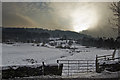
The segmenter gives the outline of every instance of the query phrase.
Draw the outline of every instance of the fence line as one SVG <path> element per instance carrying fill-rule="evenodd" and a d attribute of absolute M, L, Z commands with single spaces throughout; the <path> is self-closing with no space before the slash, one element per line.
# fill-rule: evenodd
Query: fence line
<path fill-rule="evenodd" d="M 103 61 L 103 62 L 107 61 L 111 62 L 109 61 L 114 61 L 120 59 L 120 57 L 114 58 L 114 55 L 112 53 L 111 55 L 107 55 L 101 56 L 96 55 L 96 64 L 95 62 L 96 66 L 96 72 L 100 72 L 104 70 L 105 69 L 100 69 L 100 62 L 98 61 Z M 115 52 L 115 51 L 114 50 L 114 52 Z M 104 64 L 105 64 L 105 63 L 104 62 Z"/>

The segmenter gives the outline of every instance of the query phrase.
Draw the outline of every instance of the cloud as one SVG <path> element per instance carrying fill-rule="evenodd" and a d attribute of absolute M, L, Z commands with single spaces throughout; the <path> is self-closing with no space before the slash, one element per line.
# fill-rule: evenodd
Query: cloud
<path fill-rule="evenodd" d="M 32 27 L 34 26 L 31 26 L 36 24 L 36 27 L 51 29 L 58 29 L 67 30 L 71 30 L 71 26 L 70 28 L 71 25 L 68 23 L 70 23 L 70 19 L 68 18 L 63 17 L 62 15 L 58 14 L 58 11 L 54 10 L 56 9 L 51 6 L 52 3 L 40 2 L 36 3 L 3 3 L 3 25 L 5 26 L 7 25 L 16 26 L 16 27 L 21 24 L 21 25 L 25 25 L 25 26 L 27 27 Z M 27 25 L 30 24 L 28 25 L 30 26 L 26 26 L 26 23 Z M 32 22 L 32 25 L 31 24 Z"/>
<path fill-rule="evenodd" d="M 12 14 L 8 13 L 10 14 L 5 14 L 7 15 L 3 14 L 4 18 L 3 19 L 3 26 L 6 27 L 35 27 L 36 25 L 36 23 L 29 18 L 29 17 L 21 15 L 17 13 L 16 14 Z"/>
<path fill-rule="evenodd" d="M 92 10 L 94 10 L 95 14 L 97 15 L 95 20 L 97 20 L 93 28 L 90 28 L 88 29 L 86 34 L 91 34 L 91 35 L 96 37 L 99 36 L 109 36 L 108 32 L 109 33 L 110 31 L 112 35 L 113 33 L 113 36 L 116 36 L 116 34 L 113 30 L 112 32 L 111 25 L 108 22 L 108 18 L 113 17 L 113 13 L 112 12 L 109 8 L 110 3 L 106 3 L 100 2 L 99 3 L 95 2 L 77 2 L 79 3 L 73 2 L 38 2 L 16 2 L 12 3 L 6 2 L 4 3 L 3 1 L 3 26 L 18 27 L 36 27 L 50 29 L 54 29 L 69 30 L 73 31 L 74 28 L 73 23 L 75 19 L 73 19 L 73 13 L 78 12 L 78 14 L 80 14 L 85 11 L 88 10 L 89 10 L 88 12 Z M 91 13 L 87 13 L 89 17 L 90 14 Z M 93 22 L 95 22 L 94 20 Z"/>
<path fill-rule="evenodd" d="M 98 3 L 96 7 L 96 9 L 98 13 L 99 17 L 98 15 L 99 21 L 95 28 L 90 29 L 82 32 L 83 33 L 91 35 L 95 37 L 111 37 L 116 38 L 117 36 L 117 29 L 115 30 L 114 31 L 112 27 L 115 27 L 109 23 L 109 19 L 112 19 L 114 17 L 113 14 L 112 10 L 110 10 L 110 7 L 109 9 L 111 3 L 110 2 L 108 3 Z"/>
<path fill-rule="evenodd" d="M 28 16 L 27 15 L 23 15 L 23 13 L 24 11 L 20 11 L 20 8 L 16 8 L 19 7 L 14 4 L 16 3 L 7 4 L 9 3 L 3 3 L 3 7 L 2 18 L 2 26 L 7 27 L 36 27 L 37 25 L 37 23 Z M 22 9 L 24 10 L 24 8 Z"/>

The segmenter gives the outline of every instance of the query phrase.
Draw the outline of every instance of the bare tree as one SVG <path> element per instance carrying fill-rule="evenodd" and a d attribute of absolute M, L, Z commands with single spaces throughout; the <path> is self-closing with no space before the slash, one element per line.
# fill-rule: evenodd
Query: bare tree
<path fill-rule="evenodd" d="M 120 41 L 120 2 L 113 2 L 110 7 L 110 8 L 113 12 L 114 13 L 114 17 L 112 21 L 113 22 L 109 21 L 109 22 L 113 24 L 115 29 L 117 27 L 118 32 L 118 36 L 117 39 L 119 43 Z M 120 48 L 118 51 L 118 57 L 120 57 Z M 119 60 L 120 62 L 120 59 Z"/>
<path fill-rule="evenodd" d="M 113 19 L 108 21 L 115 26 L 112 28 L 117 28 L 118 32 L 118 37 L 120 37 L 120 2 L 115 2 L 111 3 L 110 9 L 112 10 L 114 14 L 114 18 L 111 18 Z"/>

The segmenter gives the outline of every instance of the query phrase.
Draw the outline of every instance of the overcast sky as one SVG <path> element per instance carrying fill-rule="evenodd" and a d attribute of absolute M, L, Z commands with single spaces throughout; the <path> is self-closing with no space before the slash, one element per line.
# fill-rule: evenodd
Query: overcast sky
<path fill-rule="evenodd" d="M 33 27 L 37 28 L 54 29 L 67 30 L 79 32 L 85 33 L 96 37 L 116 37 L 117 35 L 117 29 L 116 31 L 112 29 L 113 25 L 111 25 L 108 21 L 108 19 L 113 17 L 113 14 L 109 7 L 111 3 L 110 2 L 104 3 L 106 2 L 94 2 L 90 3 L 84 2 L 26 2 L 28 3 L 24 2 L 20 3 L 20 2 L 15 3 L 11 2 L 4 2 L 6 3 L 2 3 L 2 25 L 5 27 Z M 85 30 L 87 31 L 84 31 Z"/>

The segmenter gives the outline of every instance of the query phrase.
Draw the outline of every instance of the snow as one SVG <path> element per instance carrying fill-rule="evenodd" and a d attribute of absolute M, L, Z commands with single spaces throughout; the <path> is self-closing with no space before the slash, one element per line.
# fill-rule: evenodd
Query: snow
<path fill-rule="evenodd" d="M 2 47 L 2 64 L 3 66 L 12 65 L 26 65 L 31 64 L 35 63 L 33 64 L 39 63 L 40 65 L 43 61 L 47 64 L 57 63 L 56 62 L 57 60 L 62 59 L 70 59 L 74 60 L 77 59 L 84 60 L 82 59 L 87 60 L 95 60 L 96 55 L 100 55 L 111 54 L 113 53 L 113 50 L 109 50 L 99 49 L 93 47 L 89 48 L 85 48 L 84 46 L 77 45 L 75 46 L 79 49 L 77 49 L 74 51 L 73 51 L 69 49 L 60 49 L 52 47 L 46 47 L 36 46 L 32 46 L 33 43 L 18 43 L 10 45 L 8 44 L 3 44 Z"/>
<path fill-rule="evenodd" d="M 100 55 L 111 54 L 113 53 L 113 50 L 108 50 L 98 49 L 93 47 L 89 48 L 86 48 L 82 46 L 75 46 L 79 49 L 75 50 L 76 51 L 70 54 L 75 54 L 73 56 L 69 56 L 64 58 L 65 59 L 74 59 L 87 60 L 95 60 L 96 56 L 96 55 Z M 76 52 L 79 51 L 79 53 Z"/>
<path fill-rule="evenodd" d="M 55 48 L 53 45 L 53 47 L 47 44 L 46 43 L 46 47 L 38 46 L 34 45 L 34 43 L 22 43 L 8 44 L 2 43 L 4 44 L 0 44 L 2 47 L 0 51 L 2 51 L 0 55 L 0 58 L 2 55 L 2 60 L 0 60 L 0 62 L 2 62 L 1 66 L 11 66 L 18 65 L 20 66 L 29 65 L 27 66 L 32 65 L 37 65 L 37 66 L 42 64 L 42 62 L 45 62 L 45 64 L 53 64 L 57 63 L 57 60 L 95 60 L 97 54 L 98 55 L 108 55 L 112 54 L 114 50 L 109 50 L 97 48 L 93 47 L 87 48 L 84 46 L 79 45 L 75 44 L 70 47 L 74 47 L 77 49 L 73 50 L 75 49 L 63 49 Z M 98 77 L 103 76 L 104 78 L 105 73 L 106 72 L 104 72 L 100 74 L 100 73 L 91 72 L 89 73 L 83 73 L 77 74 L 79 73 L 72 75 L 75 77 Z M 111 73 L 109 74 L 108 72 L 105 74 L 111 76 L 109 75 L 118 74 L 116 73 Z M 118 52 L 117 50 L 115 57 L 117 57 Z M 15 68 L 16 70 L 16 67 Z"/>
<path fill-rule="evenodd" d="M 70 78 L 116 78 L 120 77 L 120 71 L 116 72 L 111 72 L 104 70 L 106 71 L 104 71 L 101 73 L 92 72 L 86 73 L 81 73 L 75 74 L 69 77 Z M 65 77 L 67 76 L 62 76 Z"/>
<path fill-rule="evenodd" d="M 56 59 L 58 59 L 61 57 L 59 56 L 68 55 L 68 53 L 64 52 L 62 52 L 62 51 L 58 49 L 52 48 L 43 47 L 31 46 L 31 44 L 25 43 L 26 44 L 19 43 L 15 44 L 17 45 L 16 47 L 14 43 L 14 47 L 13 45 L 3 44 L 2 49 L 3 47 L 3 51 L 2 60 L 3 60 L 2 65 L 12 65 L 21 64 L 19 65 L 27 64 L 25 65 L 29 64 L 33 64 L 29 61 L 32 60 L 33 60 L 37 63 L 40 63 L 44 61 L 44 62 L 48 64 L 51 63 L 56 63 Z"/>
<path fill-rule="evenodd" d="M 2 60 L 2 43 L 0 43 L 0 79 L 2 75 L 2 70 L 1 72 L 2 68 L 1 70 Z"/>
<path fill-rule="evenodd" d="M 100 65 L 105 64 L 114 64 L 118 63 L 117 59 L 116 61 L 112 61 L 104 60 L 105 61 L 100 61 L 99 63 Z"/>
<path fill-rule="evenodd" d="M 0 43 L 0 67 L 2 64 L 2 43 Z"/>

